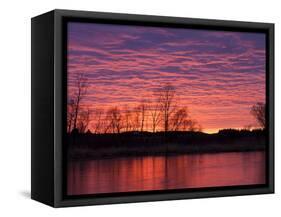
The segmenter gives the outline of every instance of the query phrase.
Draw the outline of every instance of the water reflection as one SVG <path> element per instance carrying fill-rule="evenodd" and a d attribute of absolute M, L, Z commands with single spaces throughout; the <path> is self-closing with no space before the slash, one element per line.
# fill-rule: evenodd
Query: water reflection
<path fill-rule="evenodd" d="M 234 153 L 204 154 L 168 156 L 157 156 L 135 157 L 108 159 L 72 161 L 68 163 L 68 195 L 74 195 L 134 191 L 155 190 L 167 189 L 188 188 L 223 186 L 258 184 L 265 184 L 265 156 L 264 152 L 238 152 Z"/>

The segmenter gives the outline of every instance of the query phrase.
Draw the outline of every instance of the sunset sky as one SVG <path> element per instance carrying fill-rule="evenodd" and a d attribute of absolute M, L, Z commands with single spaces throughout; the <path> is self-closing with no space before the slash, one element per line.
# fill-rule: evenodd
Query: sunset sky
<path fill-rule="evenodd" d="M 68 93 L 70 98 L 73 92 L 76 73 L 84 73 L 88 80 L 89 86 L 87 94 L 82 103 L 93 110 L 100 108 L 106 109 L 115 106 L 125 109 L 136 105 L 145 100 L 152 100 L 153 93 L 162 85 L 168 82 L 175 87 L 178 97 L 177 102 L 178 106 L 188 106 L 191 116 L 201 124 L 204 132 L 214 132 L 222 128 L 241 128 L 250 124 L 256 125 L 255 119 L 250 114 L 250 107 L 257 102 L 265 102 L 265 34 L 260 33 L 227 32 L 221 31 L 199 30 L 172 28 L 101 24 L 69 22 L 68 27 Z"/>

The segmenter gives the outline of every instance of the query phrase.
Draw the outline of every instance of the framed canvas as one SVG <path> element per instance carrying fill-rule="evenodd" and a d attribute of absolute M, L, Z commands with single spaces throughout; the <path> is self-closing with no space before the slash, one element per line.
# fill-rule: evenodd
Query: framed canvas
<path fill-rule="evenodd" d="M 31 195 L 33 199 L 55 207 L 195 198 L 274 193 L 274 24 L 136 15 L 60 10 L 55 10 L 45 14 L 32 18 L 32 188 Z"/>

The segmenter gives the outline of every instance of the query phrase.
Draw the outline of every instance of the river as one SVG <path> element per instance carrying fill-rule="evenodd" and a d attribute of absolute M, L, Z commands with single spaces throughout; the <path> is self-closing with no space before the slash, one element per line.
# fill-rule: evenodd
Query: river
<path fill-rule="evenodd" d="M 67 195 L 78 195 L 104 193 L 123 192 L 170 189 L 196 188 L 207 187 L 244 185 L 265 184 L 265 153 L 261 151 L 255 152 L 240 152 L 207 154 L 190 154 L 170 156 L 155 156 L 133 157 L 108 159 L 82 160 L 75 160 L 68 162 L 67 181 Z"/>

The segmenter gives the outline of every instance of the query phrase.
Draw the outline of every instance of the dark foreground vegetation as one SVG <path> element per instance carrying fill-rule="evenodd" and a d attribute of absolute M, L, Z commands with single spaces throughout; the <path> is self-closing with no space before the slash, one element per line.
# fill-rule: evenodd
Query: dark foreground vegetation
<path fill-rule="evenodd" d="M 266 146 L 266 135 L 264 130 L 255 130 L 251 131 L 247 130 L 239 130 L 225 129 L 227 130 L 222 130 L 215 134 L 209 134 L 201 132 L 158 132 L 154 133 L 146 132 L 127 132 L 116 134 L 106 134 L 76 133 L 68 134 L 68 157 L 72 159 L 104 158 L 108 158 L 126 156 L 166 155 L 185 154 L 190 153 L 205 153 L 228 152 L 253 151 L 264 150 Z"/>

